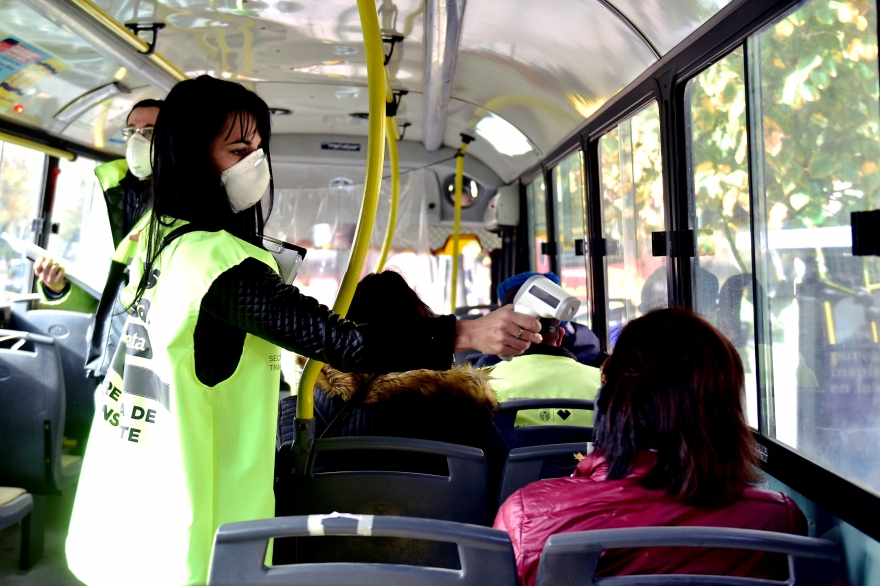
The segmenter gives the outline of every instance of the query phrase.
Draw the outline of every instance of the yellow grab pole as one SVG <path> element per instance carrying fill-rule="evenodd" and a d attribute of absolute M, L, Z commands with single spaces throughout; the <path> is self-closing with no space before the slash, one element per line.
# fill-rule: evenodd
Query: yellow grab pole
<path fill-rule="evenodd" d="M 377 273 L 383 270 L 389 254 L 395 232 L 398 212 L 400 191 L 400 171 L 397 141 L 394 136 L 394 131 L 397 125 L 396 121 L 396 117 L 386 117 L 386 133 L 391 171 L 391 200 L 389 217 L 384 240 L 376 270 Z"/>
<path fill-rule="evenodd" d="M 385 122 L 385 99 L 386 83 L 384 77 L 384 52 L 375 1 L 369 0 L 357 0 L 364 40 L 369 90 L 369 132 L 367 152 L 365 191 L 349 262 L 333 307 L 334 312 L 342 316 L 346 314 L 354 294 L 369 247 L 380 193 L 384 162 Z M 323 363 L 310 359 L 304 369 L 300 380 L 296 415 L 298 420 L 313 420 L 313 391 L 315 382 Z"/>
<path fill-rule="evenodd" d="M 456 156 L 455 196 L 454 219 L 453 242 L 452 267 L 451 298 L 450 302 L 451 308 L 451 313 L 454 313 L 457 305 L 457 296 L 458 274 L 460 255 L 460 238 L 461 208 L 463 192 L 464 155 L 468 145 L 474 138 L 463 134 L 461 146 Z"/>

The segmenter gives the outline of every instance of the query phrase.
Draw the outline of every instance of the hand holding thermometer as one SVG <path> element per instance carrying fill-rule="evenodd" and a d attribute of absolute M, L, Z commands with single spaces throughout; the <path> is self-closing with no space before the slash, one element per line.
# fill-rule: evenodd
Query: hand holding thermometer
<path fill-rule="evenodd" d="M 581 304 L 580 300 L 568 293 L 563 289 L 542 275 L 536 275 L 531 277 L 522 285 L 514 298 L 514 311 L 537 318 L 556 319 L 563 321 L 569 321 L 575 316 Z M 513 356 L 499 356 L 504 360 L 510 360 Z"/>

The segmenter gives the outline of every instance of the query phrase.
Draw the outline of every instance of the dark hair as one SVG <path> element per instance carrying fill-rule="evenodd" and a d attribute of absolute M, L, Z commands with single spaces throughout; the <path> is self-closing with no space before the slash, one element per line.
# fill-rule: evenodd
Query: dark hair
<path fill-rule="evenodd" d="M 153 136 L 152 175 L 151 183 L 152 215 L 148 232 L 147 263 L 134 299 L 134 305 L 142 298 L 160 250 L 161 226 L 168 226 L 180 218 L 206 230 L 224 230 L 242 239 L 259 245 L 274 199 L 274 182 L 270 177 L 269 190 L 269 207 L 264 217 L 261 203 L 239 213 L 234 213 L 217 169 L 211 159 L 210 146 L 230 120 L 230 135 L 237 126 L 243 136 L 251 136 L 258 130 L 271 175 L 269 148 L 271 133 L 271 116 L 267 105 L 258 95 L 239 84 L 204 75 L 177 83 L 166 98 L 157 120 Z"/>
<path fill-rule="evenodd" d="M 149 99 L 145 99 L 136 103 L 131 109 L 126 117 L 126 125 L 128 124 L 128 120 L 133 112 L 139 108 L 157 108 L 161 110 L 164 104 L 164 100 Z"/>
<path fill-rule="evenodd" d="M 422 301 L 418 295 L 407 283 L 403 276 L 394 271 L 386 270 L 381 273 L 372 273 L 367 275 L 359 282 L 346 317 L 357 323 L 370 323 L 386 321 L 393 316 L 394 320 L 401 320 L 405 321 L 435 317 L 434 311 Z"/>
<path fill-rule="evenodd" d="M 756 480 L 754 443 L 743 414 L 744 375 L 741 360 L 732 344 L 707 322 L 689 311 L 681 309 L 659 309 L 630 322 L 621 333 L 612 355 L 603 368 L 606 382 L 597 402 L 597 413 L 602 420 L 597 426 L 595 442 L 609 464 L 607 479 L 621 479 L 631 472 L 638 450 L 656 449 L 656 461 L 641 484 L 648 488 L 665 488 L 669 495 L 696 506 L 722 507 L 738 499 L 747 485 Z"/>

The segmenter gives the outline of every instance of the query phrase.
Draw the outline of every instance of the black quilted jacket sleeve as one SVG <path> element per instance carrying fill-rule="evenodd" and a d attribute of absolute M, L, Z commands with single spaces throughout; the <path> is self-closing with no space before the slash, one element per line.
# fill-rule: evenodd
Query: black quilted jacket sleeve
<path fill-rule="evenodd" d="M 217 278 L 201 302 L 201 310 L 234 328 L 259 337 L 298 354 L 324 362 L 341 371 L 379 373 L 419 369 L 446 370 L 452 365 L 455 334 L 455 316 L 446 316 L 409 323 L 391 321 L 374 324 L 358 324 L 344 319 L 312 298 L 300 293 L 297 287 L 286 285 L 275 271 L 256 259 L 247 259 Z"/>

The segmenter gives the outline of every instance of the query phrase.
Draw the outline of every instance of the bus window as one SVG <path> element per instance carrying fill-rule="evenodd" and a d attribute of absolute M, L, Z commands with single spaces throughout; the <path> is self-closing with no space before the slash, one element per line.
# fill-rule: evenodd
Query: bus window
<path fill-rule="evenodd" d="M 762 431 L 825 466 L 876 491 L 880 491 L 880 378 L 877 374 L 880 363 L 880 259 L 851 255 L 850 213 L 880 208 L 880 116 L 878 110 L 877 14 L 875 2 L 818 0 L 807 3 L 767 26 L 749 40 L 750 71 L 756 71 L 754 119 L 760 133 L 757 162 L 763 182 L 755 205 L 756 273 L 765 293 L 758 301 L 767 343 L 758 347 L 771 367 L 762 381 L 763 400 Z"/>
<path fill-rule="evenodd" d="M 58 232 L 51 235 L 49 239 L 48 251 L 54 257 L 65 259 L 76 272 L 77 276 L 101 290 L 106 279 L 113 250 L 111 233 L 105 201 L 95 174 L 96 161 L 80 158 L 73 162 L 59 160 L 59 174 L 57 179 L 52 217 L 53 224 L 58 224 Z"/>
<path fill-rule="evenodd" d="M 757 389 L 752 281 L 751 236 L 748 155 L 748 135 L 743 51 L 741 47 L 687 83 L 685 101 L 688 107 L 690 188 L 693 203 L 691 223 L 697 233 L 697 255 L 692 278 L 694 309 L 715 325 L 733 344 L 741 356 L 746 376 L 747 417 L 751 426 L 758 428 Z"/>
<path fill-rule="evenodd" d="M 667 278 L 665 257 L 652 257 L 651 233 L 664 230 L 662 170 L 659 127 L 659 110 L 655 102 L 638 113 L 622 122 L 614 129 L 601 137 L 599 146 L 604 234 L 607 245 L 606 267 L 607 313 L 610 349 L 625 323 L 652 309 L 667 306 Z"/>
<path fill-rule="evenodd" d="M 526 191 L 528 214 L 528 230 L 530 246 L 530 265 L 532 271 L 545 272 L 550 271 L 550 261 L 548 256 L 542 254 L 541 247 L 542 243 L 548 242 L 546 207 L 546 193 L 544 177 L 539 176 L 526 186 Z"/>
<path fill-rule="evenodd" d="M 557 234 L 558 269 L 562 287 L 571 294 L 579 298 L 582 302 L 579 312 L 574 321 L 590 326 L 589 298 L 587 283 L 586 255 L 575 256 L 575 240 L 585 241 L 586 216 L 584 199 L 585 195 L 583 176 L 583 154 L 579 149 L 561 161 L 553 170 L 554 194 L 556 199 L 555 212 L 555 222 Z"/>
<path fill-rule="evenodd" d="M 29 241 L 35 242 L 35 233 L 33 229 L 33 221 L 40 217 L 41 193 L 46 158 L 44 154 L 37 151 L 0 141 L 0 232 L 4 231 Z M 0 300 L 4 300 L 11 294 L 30 293 L 32 280 L 32 264 L 15 251 L 4 241 L 0 241 Z"/>

